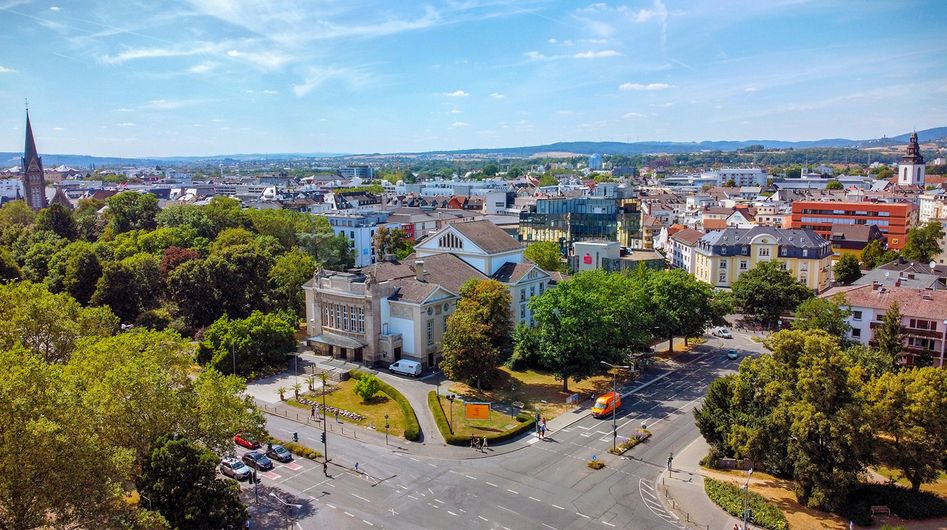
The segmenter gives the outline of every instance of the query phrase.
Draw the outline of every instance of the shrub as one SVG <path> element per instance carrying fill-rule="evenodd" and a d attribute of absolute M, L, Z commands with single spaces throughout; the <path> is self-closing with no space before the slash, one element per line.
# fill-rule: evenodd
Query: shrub
<path fill-rule="evenodd" d="M 598 470 L 604 468 L 605 466 L 606 465 L 602 462 L 597 460 L 591 460 L 587 462 L 587 466 L 592 469 Z"/>
<path fill-rule="evenodd" d="M 857 487 L 848 494 L 842 506 L 839 510 L 839 515 L 860 525 L 870 525 L 872 521 L 870 511 L 870 507 L 874 505 L 883 505 L 889 507 L 893 513 L 904 519 L 923 519 L 947 516 L 947 501 L 932 493 L 926 492 L 913 492 L 907 488 L 892 484 L 865 484 Z"/>
<path fill-rule="evenodd" d="M 617 445 L 615 449 L 609 449 L 608 451 L 613 454 L 620 455 L 651 437 L 651 432 L 646 429 L 636 429 L 634 434 L 627 440 Z"/>
<path fill-rule="evenodd" d="M 421 433 L 419 423 L 415 411 L 406 398 L 396 389 L 383 381 L 378 380 L 379 386 L 379 390 L 397 402 L 401 410 L 405 420 L 405 425 L 404 438 L 410 441 L 419 441 Z M 349 375 L 357 380 L 367 375 L 354 369 Z"/>
<path fill-rule="evenodd" d="M 446 443 L 453 445 L 469 445 L 470 439 L 453 433 L 442 405 L 438 396 L 434 390 L 428 393 L 428 404 L 439 430 L 444 438 Z M 516 418 L 518 425 L 506 431 L 499 433 L 485 436 L 488 444 L 502 442 L 516 437 L 525 432 L 533 430 L 535 423 L 535 418 L 526 412 L 520 412 Z"/>
<path fill-rule="evenodd" d="M 369 402 L 380 389 L 380 380 L 374 375 L 364 375 L 366 376 L 357 378 L 353 389 L 354 393 L 360 397 L 363 402 Z"/>
<path fill-rule="evenodd" d="M 713 502 L 732 515 L 738 517 L 742 517 L 744 502 L 744 492 L 740 487 L 730 483 L 708 478 L 704 478 L 704 487 L 708 496 Z M 754 524 L 770 530 L 788 530 L 788 524 L 783 514 L 776 505 L 768 501 L 757 493 L 749 492 L 748 499 L 748 505 L 752 513 L 750 521 Z"/>
<path fill-rule="evenodd" d="M 265 436 L 262 440 L 264 444 L 268 442 L 269 443 L 281 445 L 286 449 L 290 451 L 293 455 L 312 460 L 317 460 L 323 456 L 321 452 L 303 445 L 293 442 L 284 441 L 271 436 Z"/>

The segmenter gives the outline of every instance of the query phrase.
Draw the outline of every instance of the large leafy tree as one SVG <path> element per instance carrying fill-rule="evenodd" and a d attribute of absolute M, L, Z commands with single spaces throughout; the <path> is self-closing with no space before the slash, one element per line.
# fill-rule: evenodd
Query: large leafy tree
<path fill-rule="evenodd" d="M 692 337 L 701 335 L 708 326 L 722 322 L 724 315 L 718 312 L 720 306 L 714 303 L 714 292 L 710 285 L 700 281 L 690 274 L 680 269 L 674 269 L 649 273 L 647 288 L 650 298 L 650 311 L 653 316 L 653 328 L 655 336 L 669 339 L 669 350 L 673 350 L 673 338 L 677 336 Z"/>
<path fill-rule="evenodd" d="M 562 259 L 562 255 L 558 244 L 554 242 L 534 242 L 529 244 L 524 252 L 524 256 L 537 264 L 542 269 L 548 271 L 558 271 L 565 272 L 566 266 Z"/>
<path fill-rule="evenodd" d="M 505 351 L 511 347 L 513 324 L 513 320 L 511 312 L 511 298 L 508 288 L 503 284 L 495 280 L 482 280 L 470 279 L 462 285 L 460 290 L 461 298 L 458 304 L 457 311 L 471 313 L 488 327 L 488 335 L 491 346 L 500 351 Z"/>
<path fill-rule="evenodd" d="M 239 500 L 240 489 L 237 484 L 216 477 L 217 457 L 210 451 L 184 438 L 162 437 L 155 444 L 142 465 L 142 472 L 137 482 L 140 491 L 165 518 L 172 527 L 180 530 L 209 528 L 238 530 L 242 528 L 247 517 L 247 509 Z"/>
<path fill-rule="evenodd" d="M 878 240 L 874 240 L 864 247 L 861 253 L 860 258 L 866 269 L 873 269 L 879 266 L 892 261 L 898 257 L 898 252 L 891 250 L 886 250 L 882 242 Z"/>
<path fill-rule="evenodd" d="M 138 229 L 151 230 L 157 226 L 155 218 L 159 211 L 158 200 L 156 196 L 150 193 L 122 192 L 108 198 L 105 203 L 108 207 L 107 214 L 109 221 L 107 229 L 111 235 Z"/>
<path fill-rule="evenodd" d="M 20 279 L 22 276 L 22 271 L 10 252 L 6 248 L 0 247 L 0 282 L 3 282 Z"/>
<path fill-rule="evenodd" d="M 736 377 L 735 375 L 728 375 L 715 380 L 708 386 L 706 395 L 701 405 L 693 410 L 695 423 L 701 434 L 711 447 L 714 454 L 727 455 L 734 454 L 728 439 L 732 427 L 733 419 L 731 410 L 733 395 L 733 383 Z"/>
<path fill-rule="evenodd" d="M 6 230 L 9 226 L 29 226 L 35 221 L 36 213 L 27 205 L 25 201 L 9 201 L 0 208 L 0 231 Z"/>
<path fill-rule="evenodd" d="M 892 370 L 897 369 L 900 363 L 903 354 L 902 333 L 901 323 L 903 318 L 900 309 L 900 305 L 894 301 L 883 316 L 881 325 L 877 327 L 874 333 L 874 337 L 878 350 L 890 364 Z"/>
<path fill-rule="evenodd" d="M 801 303 L 814 295 L 804 284 L 797 281 L 775 261 L 766 261 L 758 264 L 752 269 L 740 275 L 731 288 L 735 302 L 746 313 L 751 315 L 760 322 L 770 326 L 778 324 L 780 316 L 786 311 L 795 309 Z"/>
<path fill-rule="evenodd" d="M 390 255 L 402 260 L 409 255 L 413 250 L 413 243 L 402 229 L 396 228 L 390 229 L 381 225 L 376 231 L 373 237 L 373 247 L 378 258 L 382 259 L 386 256 Z"/>
<path fill-rule="evenodd" d="M 531 300 L 530 305 L 538 325 L 540 352 L 544 362 L 563 383 L 563 391 L 568 391 L 569 378 L 579 381 L 601 372 L 601 362 L 622 363 L 628 354 L 646 348 L 653 321 L 648 309 L 650 305 L 644 282 L 625 275 L 598 270 L 582 272 Z"/>
<path fill-rule="evenodd" d="M 102 265 L 92 245 L 82 241 L 76 241 L 63 248 L 52 257 L 49 264 L 49 273 L 46 279 L 46 283 L 53 292 L 66 292 L 82 304 L 88 304 L 95 290 L 97 282 L 102 273 Z"/>
<path fill-rule="evenodd" d="M 944 457 L 947 452 L 947 372 L 940 368 L 926 367 L 885 374 L 872 382 L 867 390 L 870 405 L 869 414 L 876 429 L 886 434 L 881 443 L 881 458 L 884 463 L 900 470 L 902 474 L 911 484 L 913 490 L 917 492 L 922 484 L 933 482 L 941 471 L 947 471 L 947 461 Z"/>
<path fill-rule="evenodd" d="M 126 322 L 134 321 L 141 313 L 157 306 L 162 285 L 158 259 L 151 254 L 141 253 L 120 261 L 106 264 L 91 300 L 93 305 L 108 305 L 120 319 Z"/>
<path fill-rule="evenodd" d="M 316 265 L 315 260 L 308 254 L 299 250 L 293 250 L 276 258 L 268 276 L 268 295 L 271 307 L 278 311 L 288 311 L 301 317 L 305 315 L 305 294 L 302 288 L 303 284 L 312 278 Z"/>
<path fill-rule="evenodd" d="M 848 308 L 844 295 L 840 293 L 830 299 L 815 297 L 802 302 L 797 308 L 794 314 L 793 329 L 814 331 L 822 330 L 844 342 L 851 327 L 846 320 L 851 316 L 851 312 Z"/>
<path fill-rule="evenodd" d="M 295 351 L 296 345 L 293 336 L 295 328 L 283 315 L 270 314 L 254 311 L 249 317 L 242 319 L 231 319 L 226 316 L 220 318 L 207 328 L 198 348 L 197 357 L 200 362 L 228 374 L 233 373 L 236 364 L 236 373 L 246 376 L 257 371 L 280 365 L 285 362 L 287 354 Z"/>
<path fill-rule="evenodd" d="M 835 281 L 844 285 L 848 285 L 858 279 L 862 276 L 860 264 L 858 258 L 851 254 L 843 254 L 840 258 L 834 265 L 833 269 Z"/>
<path fill-rule="evenodd" d="M 216 237 L 218 229 L 216 225 L 206 211 L 204 207 L 186 204 L 184 205 L 172 205 L 161 210 L 156 216 L 156 221 L 159 227 L 184 227 L 192 229 L 196 232 L 197 236 L 209 239 Z"/>
<path fill-rule="evenodd" d="M 470 279 L 461 288 L 461 298 L 455 311 L 448 319 L 446 331 L 442 343 L 443 358 L 441 366 L 447 376 L 453 379 L 466 382 L 475 382 L 479 390 L 482 377 L 489 376 L 499 363 L 503 352 L 510 345 L 512 330 L 512 320 L 510 312 L 510 293 L 503 284 L 494 280 L 484 280 Z"/>
<path fill-rule="evenodd" d="M 78 237 L 78 231 L 76 223 L 71 210 L 60 204 L 54 204 L 40 211 L 36 219 L 35 224 L 36 229 L 50 231 L 65 239 L 74 240 Z"/>
<path fill-rule="evenodd" d="M 944 232 L 941 223 L 938 221 L 932 220 L 921 226 L 912 228 L 908 232 L 906 242 L 901 252 L 902 256 L 905 260 L 924 263 L 928 263 L 932 257 L 937 255 L 941 252 L 940 241 L 944 236 Z"/>
<path fill-rule="evenodd" d="M 259 234 L 275 238 L 285 251 L 291 249 L 298 244 L 297 234 L 310 232 L 316 229 L 317 223 L 314 216 L 294 211 L 282 209 L 270 210 L 248 209 L 246 213 L 250 220 L 253 230 Z"/>

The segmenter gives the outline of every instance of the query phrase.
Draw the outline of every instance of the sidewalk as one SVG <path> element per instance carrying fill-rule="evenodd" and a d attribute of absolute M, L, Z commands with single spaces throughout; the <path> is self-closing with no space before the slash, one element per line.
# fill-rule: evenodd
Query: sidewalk
<path fill-rule="evenodd" d="M 718 530 L 731 530 L 735 524 L 743 525 L 741 521 L 727 513 L 708 498 L 704 490 L 704 478 L 698 462 L 707 454 L 709 447 L 701 437 L 694 442 L 690 444 L 673 459 L 672 473 L 666 470 L 659 476 L 657 487 L 660 499 L 667 510 L 672 511 L 679 517 L 679 522 L 688 528 Z M 750 528 L 758 528 L 751 524 Z"/>

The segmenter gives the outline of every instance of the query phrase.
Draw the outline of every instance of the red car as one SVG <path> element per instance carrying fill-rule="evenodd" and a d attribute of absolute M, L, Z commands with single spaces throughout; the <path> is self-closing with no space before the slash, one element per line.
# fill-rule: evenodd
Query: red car
<path fill-rule="evenodd" d="M 259 449 L 261 445 L 251 434 L 247 433 L 238 433 L 233 439 L 235 444 L 236 444 L 249 449 Z"/>

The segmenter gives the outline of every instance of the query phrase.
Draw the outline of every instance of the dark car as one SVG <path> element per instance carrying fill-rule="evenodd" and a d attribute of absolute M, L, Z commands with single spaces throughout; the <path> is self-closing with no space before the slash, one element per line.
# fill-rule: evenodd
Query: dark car
<path fill-rule="evenodd" d="M 250 467 L 263 471 L 273 470 L 274 466 L 268 457 L 259 451 L 252 451 L 247 453 L 242 457 L 242 461 Z"/>
<path fill-rule="evenodd" d="M 282 463 L 287 463 L 293 460 L 293 456 L 292 453 L 280 445 L 273 445 L 265 452 L 266 456 L 272 459 Z"/>
<path fill-rule="evenodd" d="M 236 444 L 249 449 L 259 449 L 261 446 L 259 442 L 251 435 L 248 433 L 239 433 L 234 436 L 233 440 Z"/>

